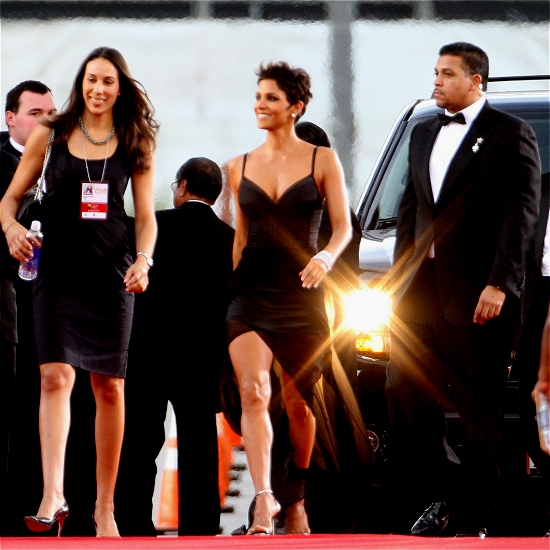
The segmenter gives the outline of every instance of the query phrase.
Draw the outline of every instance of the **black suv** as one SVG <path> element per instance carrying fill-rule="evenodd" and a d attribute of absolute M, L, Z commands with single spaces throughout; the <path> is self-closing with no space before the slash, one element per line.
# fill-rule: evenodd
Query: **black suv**
<path fill-rule="evenodd" d="M 412 130 L 417 123 L 442 111 L 433 99 L 415 101 L 406 106 L 396 120 L 377 159 L 357 208 L 357 215 L 362 227 L 362 239 L 360 251 L 361 278 L 367 287 L 354 296 L 351 303 L 355 310 L 350 312 L 351 323 L 357 331 L 357 341 L 359 404 L 375 450 L 375 486 L 380 490 L 380 518 L 390 517 L 395 512 L 384 513 L 385 488 L 391 475 L 386 460 L 393 450 L 384 389 L 390 342 L 388 337 L 389 297 L 384 293 L 385 277 L 392 263 L 397 211 L 407 178 L 409 140 Z M 505 430 L 504 434 L 505 456 L 502 473 L 506 497 L 503 503 L 499 531 L 503 535 L 536 535 L 546 532 L 548 519 L 541 479 L 522 446 L 518 434 L 519 424 L 517 390 L 517 381 L 509 379 L 505 409 Z M 550 115 L 549 91 L 487 92 L 486 97 L 492 106 L 520 117 L 532 126 L 537 136 L 543 173 L 550 171 Z M 449 409 L 446 414 L 449 427 L 448 442 L 460 456 L 460 437 L 456 424 L 457 413 Z M 539 77 L 489 79 L 489 81 L 520 80 L 548 80 L 547 75 Z M 381 521 L 376 523 L 381 531 L 392 531 L 392 526 Z M 388 502 L 388 512 L 393 506 Z"/>

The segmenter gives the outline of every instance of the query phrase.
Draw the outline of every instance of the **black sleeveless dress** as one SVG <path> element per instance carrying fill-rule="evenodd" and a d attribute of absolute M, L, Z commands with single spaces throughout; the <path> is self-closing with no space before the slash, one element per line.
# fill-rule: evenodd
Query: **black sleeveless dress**
<path fill-rule="evenodd" d="M 310 403 L 312 399 L 314 386 L 321 374 L 324 366 L 330 360 L 329 331 L 322 288 L 304 289 L 299 274 L 317 251 L 317 239 L 321 218 L 323 201 L 313 177 L 313 171 L 316 152 L 316 147 L 313 152 L 311 174 L 291 185 L 278 200 L 274 201 L 258 186 L 244 176 L 247 154 L 243 160 L 243 173 L 238 198 L 240 206 L 248 221 L 248 238 L 241 259 L 234 272 L 232 284 L 232 299 L 227 313 L 229 342 L 242 333 L 253 330 L 258 333 L 270 348 L 283 369 L 292 376 L 296 387 Z"/>
<path fill-rule="evenodd" d="M 54 146 L 46 174 L 48 194 L 43 203 L 43 229 L 44 237 L 38 275 L 33 284 L 35 327 L 39 363 L 62 362 L 89 371 L 120 377 L 125 376 L 134 302 L 134 295 L 126 292 L 123 281 L 126 271 L 132 262 L 129 243 L 128 221 L 124 206 L 124 195 L 131 173 L 130 164 L 120 145 L 112 156 L 107 159 L 104 180 L 108 181 L 108 211 L 106 220 L 88 220 L 80 219 L 82 181 L 88 179 L 85 161 L 72 155 L 64 142 Z M 99 182 L 104 166 L 104 160 L 87 160 L 91 179 Z"/>

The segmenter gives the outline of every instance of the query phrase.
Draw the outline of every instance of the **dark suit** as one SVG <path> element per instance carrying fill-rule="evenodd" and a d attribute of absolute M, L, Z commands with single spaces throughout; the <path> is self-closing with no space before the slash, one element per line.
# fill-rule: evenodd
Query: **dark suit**
<path fill-rule="evenodd" d="M 3 231 L 0 236 L 0 417 L 2 421 L 0 427 L 0 494 L 5 494 L 7 478 L 8 454 L 12 429 L 12 424 L 15 419 L 14 412 L 15 367 L 17 336 L 16 313 L 16 301 L 14 283 L 16 262 L 10 255 Z M 9 140 L 9 132 L 2 132 L 0 151 L 0 199 L 3 197 L 12 179 L 18 164 L 21 154 L 13 148 Z M 6 512 L 3 504 L 0 508 L 0 535 L 10 535 L 6 520 Z"/>
<path fill-rule="evenodd" d="M 434 501 L 447 501 L 468 520 L 484 523 L 498 487 L 498 451 L 500 427 L 500 408 L 515 334 L 524 312 L 524 284 L 528 250 L 534 236 L 540 196 L 540 162 L 534 132 L 525 122 L 485 105 L 472 124 L 448 167 L 438 199 L 434 202 L 429 171 L 430 155 L 440 127 L 436 117 L 420 124 L 412 132 L 409 156 L 409 176 L 398 213 L 393 275 L 397 289 L 394 307 L 396 317 L 391 335 L 392 349 L 386 388 L 390 415 L 397 442 L 396 459 L 402 472 L 411 475 L 402 482 L 413 484 L 415 493 L 426 505 Z M 445 445 L 446 424 L 442 409 L 452 402 L 460 416 L 463 444 L 460 454 L 461 472 L 457 488 L 451 484 L 456 459 Z M 487 285 L 501 287 L 506 296 L 500 316 L 482 325 L 473 323 L 474 312 L 481 293 Z M 432 241 L 435 247 L 435 258 L 427 259 Z"/>
<path fill-rule="evenodd" d="M 219 531 L 220 502 L 218 480 L 218 455 L 216 419 L 219 367 L 227 352 L 225 318 L 228 301 L 228 282 L 232 273 L 232 249 L 234 230 L 218 218 L 210 207 L 203 203 L 187 202 L 176 208 L 157 212 L 158 237 L 154 253 L 155 264 L 149 272 L 150 284 L 146 292 L 136 296 L 135 309 L 126 384 L 126 428 L 116 493 L 116 517 L 121 534 L 130 536 L 155 535 L 152 519 L 152 501 L 156 471 L 155 460 L 165 440 L 164 422 L 168 400 L 174 408 L 178 432 L 179 512 L 179 535 L 216 535 Z"/>
<path fill-rule="evenodd" d="M 532 390 L 537 381 L 541 354 L 541 340 L 550 302 L 550 276 L 543 276 L 541 270 L 543 255 L 543 249 L 549 215 L 550 203 L 550 173 L 546 172 L 542 177 L 540 208 L 539 219 L 534 243 L 532 259 L 529 267 L 527 281 L 528 303 L 527 317 L 521 332 L 521 336 L 512 366 L 511 379 L 518 379 L 520 394 L 519 404 L 520 408 L 521 432 L 528 453 L 545 481 L 547 502 L 550 497 L 550 457 L 540 447 L 537 425 L 535 419 L 535 405 L 531 396 Z"/>

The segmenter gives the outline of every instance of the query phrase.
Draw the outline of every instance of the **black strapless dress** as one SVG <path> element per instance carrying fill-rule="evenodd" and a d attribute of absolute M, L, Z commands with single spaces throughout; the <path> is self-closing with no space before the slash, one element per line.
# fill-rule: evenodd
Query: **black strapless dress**
<path fill-rule="evenodd" d="M 244 176 L 246 154 L 243 161 L 243 174 L 238 198 L 240 207 L 248 219 L 248 239 L 240 261 L 234 272 L 232 284 L 232 299 L 227 313 L 229 342 L 242 333 L 253 330 L 258 333 L 270 348 L 283 369 L 292 376 L 299 391 L 310 403 L 313 395 L 313 387 L 321 375 L 324 366 L 330 361 L 329 328 L 325 309 L 323 288 L 304 289 L 299 274 L 317 251 L 317 237 L 320 224 L 323 202 L 313 177 L 316 148 L 313 153 L 311 174 L 290 186 L 278 200 L 274 201 L 258 186 Z"/>
<path fill-rule="evenodd" d="M 126 292 L 123 281 L 126 271 L 132 262 L 129 244 L 128 221 L 124 206 L 124 194 L 131 174 L 130 163 L 119 146 L 113 155 L 107 159 L 104 179 L 109 182 L 108 201 L 108 216 L 106 220 L 80 220 L 81 182 L 88 179 L 84 160 L 73 156 L 69 151 L 66 143 L 60 143 L 53 148 L 46 175 L 49 192 L 43 203 L 44 207 L 43 231 L 44 237 L 38 276 L 33 284 L 35 327 L 39 363 L 62 362 L 89 371 L 120 377 L 125 376 L 133 311 L 134 295 Z M 101 160 L 87 160 L 91 178 L 100 179 L 105 162 Z"/>

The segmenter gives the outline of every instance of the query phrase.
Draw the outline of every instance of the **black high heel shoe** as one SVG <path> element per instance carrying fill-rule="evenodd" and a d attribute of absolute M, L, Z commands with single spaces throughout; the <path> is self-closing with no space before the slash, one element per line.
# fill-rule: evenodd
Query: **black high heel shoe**
<path fill-rule="evenodd" d="M 69 514 L 69 508 L 66 500 L 61 507 L 57 510 L 51 519 L 49 518 L 37 516 L 26 516 L 23 518 L 28 529 L 34 532 L 43 532 L 51 530 L 55 523 L 58 522 L 58 537 L 60 537 L 63 525 Z"/>
<path fill-rule="evenodd" d="M 273 491 L 269 489 L 265 489 L 258 492 L 251 501 L 248 512 L 248 528 L 244 524 L 231 532 L 231 535 L 273 535 L 275 532 L 275 519 L 281 510 L 281 505 L 275 500 L 275 510 L 271 517 L 271 532 L 268 527 L 263 526 L 259 526 L 259 530 L 254 530 L 254 514 L 256 502 L 256 498 L 260 495 L 265 493 L 269 493 L 273 495 Z"/>

